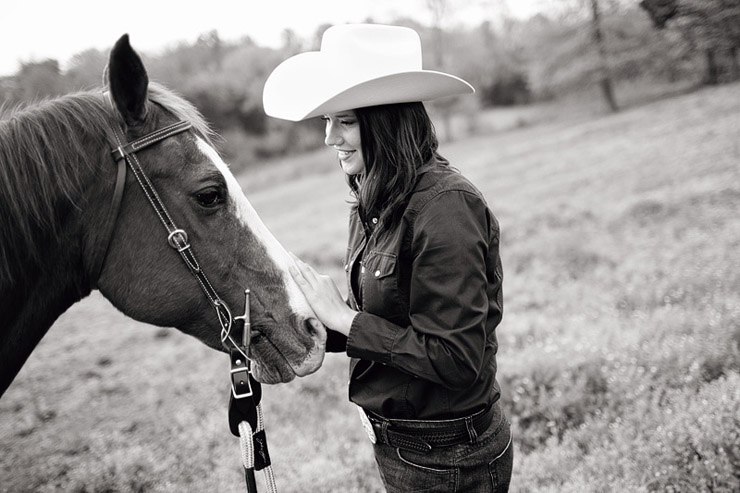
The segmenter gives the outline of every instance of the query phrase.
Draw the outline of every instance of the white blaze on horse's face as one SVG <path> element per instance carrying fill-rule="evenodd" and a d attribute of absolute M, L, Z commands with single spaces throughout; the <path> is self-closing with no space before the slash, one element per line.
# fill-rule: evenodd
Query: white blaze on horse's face
<path fill-rule="evenodd" d="M 201 138 L 197 138 L 197 143 L 200 150 L 217 168 L 225 178 L 231 199 L 236 206 L 237 215 L 243 226 L 249 228 L 264 246 L 267 252 L 281 271 L 285 282 L 291 308 L 294 312 L 307 318 L 316 318 L 316 317 L 298 286 L 289 273 L 288 268 L 293 264 L 293 260 L 282 246 L 266 227 L 244 194 L 237 180 L 215 150 Z"/>

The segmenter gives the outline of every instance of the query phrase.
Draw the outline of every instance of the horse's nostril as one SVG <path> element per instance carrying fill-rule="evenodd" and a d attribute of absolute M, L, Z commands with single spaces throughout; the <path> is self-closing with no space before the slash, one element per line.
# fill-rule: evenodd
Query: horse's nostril
<path fill-rule="evenodd" d="M 304 323 L 306 328 L 309 335 L 313 337 L 321 334 L 323 327 L 321 323 L 317 319 L 313 318 L 307 318 Z"/>
<path fill-rule="evenodd" d="M 316 328 L 314 326 L 314 319 L 306 319 L 304 322 L 305 327 L 309 335 L 313 336 L 316 332 Z"/>

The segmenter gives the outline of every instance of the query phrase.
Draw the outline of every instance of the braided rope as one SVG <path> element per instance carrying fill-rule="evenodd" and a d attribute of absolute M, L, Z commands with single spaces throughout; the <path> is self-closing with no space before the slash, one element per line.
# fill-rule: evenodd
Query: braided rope
<path fill-rule="evenodd" d="M 277 488 L 273 472 L 272 465 L 269 465 L 263 469 L 266 483 L 267 487 L 269 493 L 277 493 Z M 257 407 L 257 414 L 258 418 L 257 425 L 258 431 L 264 430 L 263 416 L 261 403 Z"/>
<path fill-rule="evenodd" d="M 238 424 L 240 439 L 240 446 L 242 461 L 242 463 L 245 469 L 254 469 L 254 446 L 252 440 L 252 434 L 253 434 L 251 426 L 247 421 L 243 421 Z"/>
<path fill-rule="evenodd" d="M 257 404 L 257 429 L 253 431 L 251 425 L 246 421 L 240 422 L 238 426 L 240 442 L 240 447 L 243 467 L 247 470 L 254 469 L 254 451 L 253 434 L 262 431 L 264 428 L 262 408 L 261 404 Z M 263 469 L 266 487 L 269 493 L 277 493 L 277 486 L 274 477 L 272 466 L 269 465 Z"/>

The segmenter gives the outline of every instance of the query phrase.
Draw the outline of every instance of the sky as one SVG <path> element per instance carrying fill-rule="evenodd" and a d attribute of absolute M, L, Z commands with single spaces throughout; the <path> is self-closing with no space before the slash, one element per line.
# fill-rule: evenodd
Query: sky
<path fill-rule="evenodd" d="M 303 38 L 311 37 L 319 25 L 367 21 L 368 17 L 378 23 L 389 22 L 400 16 L 407 16 L 426 24 L 431 24 L 432 16 L 426 0 L 131 0 L 124 1 L 85 0 L 5 0 L 0 8 L 0 76 L 12 75 L 20 68 L 20 62 L 41 61 L 49 58 L 58 60 L 63 68 L 73 55 L 90 48 L 107 51 L 122 34 L 128 33 L 135 50 L 149 54 L 155 54 L 180 42 L 192 43 L 202 34 L 216 29 L 223 40 L 238 40 L 247 35 L 261 45 L 278 47 L 284 29 L 290 29 Z M 447 14 L 444 22 L 477 24 L 486 18 L 495 18 L 505 8 L 512 17 L 527 18 L 549 0 L 447 0 Z"/>

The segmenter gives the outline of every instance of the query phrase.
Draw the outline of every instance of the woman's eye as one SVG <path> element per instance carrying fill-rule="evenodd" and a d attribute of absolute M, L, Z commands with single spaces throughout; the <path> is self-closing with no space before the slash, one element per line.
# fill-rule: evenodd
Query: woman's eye
<path fill-rule="evenodd" d="M 343 120 L 339 122 L 343 124 L 344 125 L 351 125 L 357 122 L 353 120 Z"/>
<path fill-rule="evenodd" d="M 223 197 L 219 190 L 213 189 L 209 189 L 196 194 L 196 198 L 199 204 L 204 207 L 214 207 L 224 202 Z"/>

